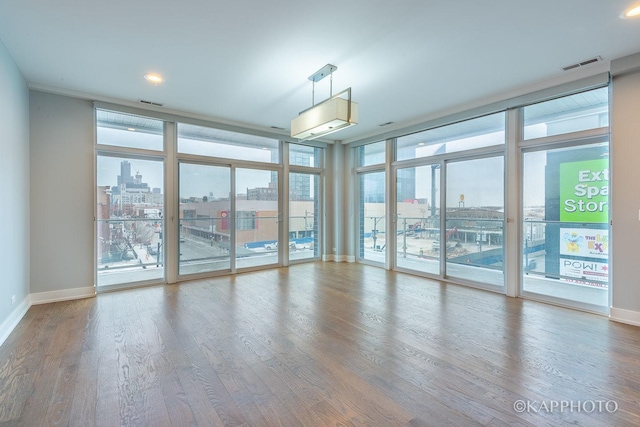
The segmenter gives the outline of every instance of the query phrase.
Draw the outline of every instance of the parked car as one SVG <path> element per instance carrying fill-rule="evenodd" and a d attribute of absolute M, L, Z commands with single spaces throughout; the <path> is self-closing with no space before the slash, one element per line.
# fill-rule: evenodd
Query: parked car
<path fill-rule="evenodd" d="M 274 250 L 278 248 L 278 242 L 272 242 L 264 245 L 264 248 L 267 250 Z M 291 251 L 291 249 L 295 250 L 297 248 L 295 242 L 291 241 L 290 243 L 289 241 L 289 248 Z"/>

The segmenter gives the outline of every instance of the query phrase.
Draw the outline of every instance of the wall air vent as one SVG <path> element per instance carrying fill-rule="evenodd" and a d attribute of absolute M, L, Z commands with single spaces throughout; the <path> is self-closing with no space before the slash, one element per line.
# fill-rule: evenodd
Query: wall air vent
<path fill-rule="evenodd" d="M 602 58 L 599 56 L 593 58 L 573 64 L 560 68 L 564 71 L 569 71 L 575 69 L 593 64 L 602 61 Z"/>
<path fill-rule="evenodd" d="M 164 106 L 164 104 L 150 101 L 140 99 L 140 100 L 137 101 L 142 104 L 155 106 L 162 107 Z"/>

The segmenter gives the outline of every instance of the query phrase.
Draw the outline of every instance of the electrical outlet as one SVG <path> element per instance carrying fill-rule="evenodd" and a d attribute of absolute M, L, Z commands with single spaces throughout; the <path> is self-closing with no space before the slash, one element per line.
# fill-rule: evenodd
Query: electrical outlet
<path fill-rule="evenodd" d="M 336 248 L 334 248 L 336 247 L 332 248 L 332 250 L 335 254 L 336 251 Z"/>
<path fill-rule="evenodd" d="M 11 304 L 14 305 L 15 303 L 16 297 L 14 294 L 11 298 Z"/>

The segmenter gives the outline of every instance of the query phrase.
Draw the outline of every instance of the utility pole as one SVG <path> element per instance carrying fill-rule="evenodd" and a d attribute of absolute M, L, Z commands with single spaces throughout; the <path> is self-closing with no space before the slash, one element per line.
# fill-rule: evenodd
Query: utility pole
<path fill-rule="evenodd" d="M 407 240 L 406 242 L 407 236 L 407 218 L 403 218 L 403 230 L 404 228 L 403 235 L 403 257 L 406 258 L 407 252 Z"/>

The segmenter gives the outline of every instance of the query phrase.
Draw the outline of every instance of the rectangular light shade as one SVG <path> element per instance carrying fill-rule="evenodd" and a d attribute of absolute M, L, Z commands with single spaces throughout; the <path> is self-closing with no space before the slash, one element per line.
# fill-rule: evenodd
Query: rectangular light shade
<path fill-rule="evenodd" d="M 317 138 L 346 127 L 357 124 L 358 118 L 358 104 L 343 98 L 336 97 L 316 105 L 304 111 L 291 121 L 291 136 L 299 139 L 306 140 Z M 349 118 L 349 102 L 351 105 L 351 114 Z"/>

